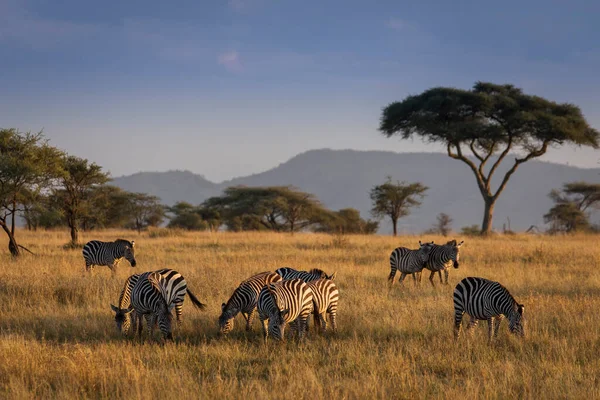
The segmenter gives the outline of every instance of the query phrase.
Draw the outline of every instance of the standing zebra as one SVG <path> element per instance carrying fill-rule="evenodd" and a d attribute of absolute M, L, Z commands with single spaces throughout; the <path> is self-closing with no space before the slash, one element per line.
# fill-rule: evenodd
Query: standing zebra
<path fill-rule="evenodd" d="M 326 279 L 319 279 L 319 280 L 307 282 L 308 287 L 310 288 L 313 294 L 313 311 L 315 326 L 316 329 L 325 332 L 327 327 L 325 316 L 326 312 L 329 316 L 333 332 L 336 332 L 336 321 L 338 304 L 339 292 L 337 286 L 332 280 Z"/>
<path fill-rule="evenodd" d="M 427 263 L 425 264 L 425 268 L 431 271 L 429 279 L 433 287 L 434 285 L 433 278 L 438 271 L 440 278 L 440 283 L 442 283 L 441 271 L 444 271 L 445 279 L 445 284 L 448 284 L 448 269 L 452 264 L 455 269 L 459 269 L 460 248 L 465 241 L 461 241 L 458 245 L 456 240 L 452 240 L 443 245 L 438 245 L 432 244 L 428 256 Z M 420 240 L 419 243 L 421 245 Z"/>
<path fill-rule="evenodd" d="M 286 267 L 276 269 L 276 273 L 281 276 L 283 280 L 297 279 L 301 279 L 306 282 L 319 279 L 329 279 L 333 280 L 336 276 L 336 272 L 328 276 L 323 270 L 319 269 L 312 269 L 309 271 L 299 271 L 292 268 Z"/>
<path fill-rule="evenodd" d="M 281 276 L 276 273 L 270 272 L 264 272 L 253 276 L 242 282 L 235 290 L 227 302 L 222 304 L 222 313 L 219 318 L 220 334 L 228 334 L 234 328 L 234 319 L 237 314 L 241 312 L 246 322 L 246 331 L 250 331 L 256 308 L 260 291 L 266 285 L 273 282 L 281 281 Z"/>
<path fill-rule="evenodd" d="M 296 328 L 298 333 L 299 339 L 302 339 L 307 328 L 307 320 L 313 310 L 313 295 L 311 290 L 303 280 L 299 279 L 293 279 L 269 284 L 263 287 L 259 295 L 257 308 L 263 329 L 265 344 L 269 335 L 279 340 L 283 340 L 285 327 L 286 323 L 296 321 Z"/>
<path fill-rule="evenodd" d="M 200 302 L 194 294 L 188 289 L 186 280 L 181 274 L 174 270 L 170 269 L 163 269 L 155 271 L 138 274 L 134 274 L 127 279 L 119 298 L 119 307 L 111 306 L 117 314 L 115 318 L 117 325 L 117 329 L 124 334 L 128 334 L 132 322 L 135 330 L 136 326 L 141 335 L 142 323 L 140 316 L 136 312 L 120 313 L 116 310 L 128 310 L 131 304 L 131 295 L 134 285 L 141 279 L 147 279 L 151 273 L 155 273 L 159 275 L 160 290 L 169 308 L 169 311 L 175 308 L 178 326 L 180 326 L 182 321 L 182 314 L 185 295 L 188 294 L 193 304 L 198 308 L 202 310 L 206 308 L 206 305 Z"/>
<path fill-rule="evenodd" d="M 402 273 L 399 280 L 401 284 L 407 275 L 412 274 L 415 286 L 416 284 L 416 273 L 420 273 L 425 266 L 429 256 L 429 253 L 433 245 L 433 241 L 429 243 L 419 243 L 420 248 L 417 250 L 413 250 L 403 247 L 396 248 L 390 255 L 390 263 L 391 271 L 388 280 L 390 288 L 393 284 L 397 269 Z"/>
<path fill-rule="evenodd" d="M 140 274 L 130 293 L 130 305 L 127 309 L 119 308 L 111 304 L 112 310 L 116 313 L 115 320 L 119 329 L 119 321 L 123 321 L 129 315 L 134 311 L 140 320 L 139 329 L 141 335 L 141 317 L 144 316 L 147 322 L 149 338 L 152 336 L 152 329 L 155 323 L 157 322 L 165 340 L 172 340 L 171 323 L 172 317 L 167 303 L 163 295 L 162 283 L 160 274 L 153 272 Z M 126 284 L 130 283 L 129 278 Z"/>
<path fill-rule="evenodd" d="M 459 339 L 463 315 L 465 312 L 470 315 L 471 320 L 467 328 L 469 330 L 476 326 L 479 320 L 488 320 L 488 337 L 491 342 L 492 336 L 496 337 L 500 323 L 503 317 L 508 318 L 510 331 L 521 336 L 525 336 L 523 321 L 524 305 L 517 303 L 507 289 L 498 282 L 476 277 L 468 277 L 459 282 L 454 291 L 454 302 L 455 316 L 454 335 L 455 339 Z"/>
<path fill-rule="evenodd" d="M 99 265 L 108 266 L 114 274 L 116 271 L 116 267 L 123 257 L 130 263 L 132 268 L 136 266 L 136 262 L 134 254 L 134 248 L 135 242 L 122 239 L 118 239 L 113 242 L 104 242 L 96 240 L 93 240 L 86 243 L 83 248 L 83 255 L 85 262 L 86 271 L 91 271 L 94 265 Z"/>

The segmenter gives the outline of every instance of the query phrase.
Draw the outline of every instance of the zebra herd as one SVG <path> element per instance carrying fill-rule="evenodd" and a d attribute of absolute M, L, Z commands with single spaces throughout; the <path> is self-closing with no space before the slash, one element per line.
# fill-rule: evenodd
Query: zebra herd
<path fill-rule="evenodd" d="M 287 267 L 278 269 L 274 272 L 263 272 L 250 277 L 241 282 L 226 303 L 222 304 L 218 321 L 220 334 L 225 335 L 233 330 L 235 317 L 241 313 L 246 322 L 245 330 L 250 332 L 256 311 L 261 322 L 265 343 L 269 337 L 283 341 L 285 329 L 288 324 L 301 340 L 308 329 L 310 317 L 312 313 L 316 332 L 327 330 L 327 315 L 334 333 L 337 329 L 336 322 L 339 294 L 338 288 L 334 281 L 336 273 L 329 275 L 319 269 L 300 271 Z M 129 276 L 119 296 L 118 307 L 111 304 L 117 328 L 122 334 L 129 334 L 132 330 L 142 336 L 145 317 L 149 336 L 157 324 L 165 340 L 172 340 L 172 309 L 175 308 L 177 323 L 181 323 L 183 301 L 186 294 L 198 309 L 205 309 L 206 305 L 200 302 L 187 286 L 187 282 L 180 273 L 171 269 L 163 269 Z M 501 319 L 508 318 L 510 332 L 524 336 L 523 314 L 524 309 L 500 283 L 477 277 L 468 277 L 458 282 L 453 294 L 455 314 L 454 323 L 454 337 L 459 339 L 463 316 L 466 312 L 471 318 L 467 330 L 476 326 L 479 320 L 487 320 L 489 341 L 496 336 Z M 391 253 L 390 262 L 391 271 L 388 278 L 390 289 L 393 284 L 396 273 L 400 271 L 400 284 L 408 274 L 413 276 L 415 286 L 424 268 L 430 271 L 430 284 L 435 287 L 433 279 L 437 271 L 443 284 L 442 271 L 447 285 L 450 265 L 459 269 L 460 248 L 465 241 L 452 240 L 443 245 L 437 245 L 433 242 L 419 243 L 419 249 L 397 248 Z M 83 248 L 86 271 L 91 271 L 94 265 L 106 265 L 113 271 L 123 257 L 135 268 L 135 242 L 119 239 L 114 242 L 89 241 Z"/>
<path fill-rule="evenodd" d="M 460 281 L 455 288 L 453 296 L 455 314 L 454 325 L 454 336 L 457 340 L 460 335 L 462 320 L 465 313 L 469 314 L 471 318 L 466 330 L 471 330 L 481 320 L 488 320 L 488 337 L 490 341 L 497 336 L 499 324 L 505 316 L 509 320 L 509 331 L 521 336 L 525 335 L 523 320 L 524 305 L 518 303 L 505 287 L 497 282 L 477 277 L 467 277 Z M 431 271 L 429 279 L 432 286 L 435 286 L 432 279 L 437 271 L 442 284 L 442 270 L 445 276 L 445 284 L 448 284 L 449 267 L 459 268 L 460 248 L 464 242 L 452 240 L 443 245 L 437 245 L 432 242 L 423 243 L 419 240 L 419 249 L 410 249 L 403 247 L 396 248 L 390 255 L 390 263 L 391 271 L 388 277 L 389 287 L 393 285 L 396 272 L 401 271 L 400 283 L 402 283 L 407 275 L 412 275 L 415 286 L 417 282 L 417 275 L 424 269 Z"/>

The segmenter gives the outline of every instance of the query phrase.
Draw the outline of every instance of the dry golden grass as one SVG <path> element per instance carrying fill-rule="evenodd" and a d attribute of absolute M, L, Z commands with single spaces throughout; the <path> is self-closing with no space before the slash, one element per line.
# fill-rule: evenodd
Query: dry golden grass
<path fill-rule="evenodd" d="M 136 239 L 138 268 L 133 269 L 123 260 L 115 278 L 106 267 L 97 267 L 92 275 L 85 275 L 81 250 L 63 250 L 67 232 L 18 232 L 19 240 L 37 254 L 12 261 L 7 254 L 5 237 L 0 244 L 0 398 L 443 398 L 599 398 L 600 309 L 599 236 L 558 237 L 510 236 L 487 239 L 466 238 L 461 254 L 461 268 L 450 272 L 450 285 L 431 288 L 425 278 L 420 288 L 413 288 L 411 280 L 387 293 L 388 255 L 396 246 L 416 247 L 419 238 L 443 241 L 440 237 L 409 237 L 351 236 L 341 239 L 326 235 L 237 233 L 178 233 L 171 235 L 109 231 L 86 233 L 81 240 L 127 238 Z M 288 342 L 263 345 L 258 320 L 252 333 L 245 334 L 240 315 L 229 338 L 217 337 L 217 320 L 222 302 L 226 301 L 239 282 L 252 274 L 288 265 L 301 269 L 318 268 L 337 273 L 336 281 L 341 290 L 338 337 L 309 337 L 305 343 Z M 192 291 L 209 307 L 204 313 L 197 310 L 186 300 L 183 326 L 175 332 L 176 342 L 165 345 L 124 339 L 116 332 L 109 304 L 115 302 L 129 273 L 172 267 L 184 274 Z M 481 276 L 502 282 L 526 308 L 526 337 L 524 341 L 510 335 L 504 321 L 497 343 L 487 345 L 487 324 L 480 324 L 472 338 L 464 337 L 456 345 L 452 338 L 453 314 L 452 289 L 465 276 Z"/>

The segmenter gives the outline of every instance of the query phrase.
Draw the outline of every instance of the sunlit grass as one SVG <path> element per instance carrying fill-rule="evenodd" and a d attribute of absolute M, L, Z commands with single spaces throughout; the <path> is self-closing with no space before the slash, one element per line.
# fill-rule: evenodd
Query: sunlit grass
<path fill-rule="evenodd" d="M 397 246 L 417 247 L 418 239 L 445 241 L 437 236 L 406 237 L 352 236 L 337 238 L 330 235 L 250 233 L 137 233 L 118 231 L 83 233 L 83 239 L 113 240 L 118 237 L 136 240 L 138 267 L 134 269 L 122 260 L 115 278 L 106 267 L 99 267 L 86 276 L 81 250 L 64 250 L 67 232 L 18 232 L 19 241 L 35 253 L 13 261 L 7 254 L 5 237 L 0 242 L 0 389 L 0 398 L 208 398 L 437 398 L 599 398 L 600 305 L 599 236 L 553 237 L 516 235 L 486 239 L 455 237 L 466 242 L 461 251 L 461 269 L 450 271 L 450 285 L 431 288 L 425 274 L 421 286 L 414 289 L 411 278 L 388 292 L 389 254 Z M 221 303 L 227 300 L 238 283 L 252 274 L 285 266 L 336 271 L 340 297 L 337 335 L 318 337 L 313 334 L 303 343 L 289 342 L 263 345 L 259 324 L 256 320 L 253 333 L 245 333 L 240 315 L 230 336 L 219 338 L 217 323 Z M 156 341 L 139 342 L 122 338 L 115 330 L 110 303 L 115 303 L 128 274 L 166 267 L 177 269 L 186 277 L 190 289 L 209 307 L 203 313 L 185 302 L 182 328 L 175 331 L 176 342 L 162 346 Z M 502 282 L 526 308 L 526 340 L 511 337 L 504 320 L 497 343 L 488 346 L 486 323 L 455 344 L 452 339 L 453 312 L 452 289 L 465 276 L 481 276 Z"/>

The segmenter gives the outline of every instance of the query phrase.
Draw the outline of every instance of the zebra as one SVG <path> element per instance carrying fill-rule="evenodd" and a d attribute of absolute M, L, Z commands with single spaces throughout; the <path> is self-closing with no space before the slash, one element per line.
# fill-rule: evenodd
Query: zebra
<path fill-rule="evenodd" d="M 318 330 L 326 331 L 327 325 L 325 316 L 326 312 L 329 316 L 333 332 L 336 332 L 336 321 L 338 304 L 339 292 L 336 284 L 331 279 L 319 279 L 319 280 L 307 282 L 308 287 L 310 288 L 313 294 L 313 311 L 315 327 Z"/>
<path fill-rule="evenodd" d="M 264 286 L 259 294 L 257 307 L 263 330 L 265 344 L 269 335 L 279 340 L 284 340 L 284 332 L 286 323 L 298 320 L 295 325 L 299 339 L 302 339 L 307 328 L 307 320 L 313 310 L 313 293 L 306 283 L 300 279 L 292 279 L 269 284 Z"/>
<path fill-rule="evenodd" d="M 141 279 L 146 279 L 152 273 L 158 274 L 160 278 L 160 290 L 169 308 L 169 311 L 175 308 L 177 323 L 179 327 L 182 322 L 183 302 L 187 293 L 193 303 L 199 310 L 204 310 L 207 306 L 200 302 L 194 294 L 188 289 L 186 279 L 177 271 L 170 269 L 162 269 L 160 270 L 132 275 L 127 279 L 119 298 L 119 308 L 110 305 L 116 313 L 116 309 L 126 310 L 131 304 L 131 295 L 134 285 Z M 141 336 L 142 324 L 140 316 L 134 311 L 129 313 L 117 313 L 115 320 L 117 324 L 117 330 L 127 335 L 132 324 L 136 328 Z"/>
<path fill-rule="evenodd" d="M 452 264 L 455 269 L 459 269 L 460 247 L 464 244 L 464 240 L 459 243 L 455 240 L 451 240 L 444 245 L 438 245 L 431 243 L 431 248 L 429 252 L 427 261 L 424 267 L 431 271 L 429 279 L 432 286 L 435 286 L 433 279 L 437 271 L 440 278 L 440 283 L 442 283 L 441 271 L 444 271 L 445 279 L 445 284 L 448 284 L 448 269 Z M 421 278 L 419 275 L 419 283 Z M 421 245 L 420 240 L 419 243 Z"/>
<path fill-rule="evenodd" d="M 156 322 L 163 335 L 163 340 L 173 340 L 171 329 L 172 316 L 168 305 L 163 295 L 164 289 L 160 287 L 164 284 L 159 273 L 153 272 L 149 272 L 140 275 L 131 290 L 129 307 L 125 309 L 117 307 L 111 304 L 111 308 L 116 313 L 115 320 L 119 329 L 119 321 L 123 321 L 134 311 L 140 320 L 139 331 L 141 337 L 141 316 L 146 317 L 149 337 L 152 337 L 152 329 Z M 128 278 L 127 283 L 131 283 Z"/>
<path fill-rule="evenodd" d="M 270 272 L 263 272 L 249 278 L 242 282 L 235 290 L 227 302 L 222 304 L 222 312 L 218 320 L 221 334 L 227 334 L 233 329 L 235 316 L 240 312 L 246 321 L 246 331 L 250 331 L 256 308 L 259 294 L 262 288 L 269 283 L 281 281 L 281 276 L 276 273 Z"/>
<path fill-rule="evenodd" d="M 292 268 L 286 267 L 276 269 L 276 273 L 281 276 L 283 280 L 297 279 L 301 279 L 305 282 L 320 279 L 328 279 L 332 280 L 336 277 L 336 272 L 328 276 L 323 270 L 314 268 L 309 271 L 299 271 Z"/>
<path fill-rule="evenodd" d="M 94 265 L 99 265 L 108 266 L 114 274 L 116 271 L 116 267 L 123 257 L 131 264 L 131 267 L 135 267 L 136 263 L 134 251 L 135 242 L 122 239 L 118 239 L 113 242 L 105 242 L 94 240 L 87 242 L 84 246 L 82 251 L 85 262 L 85 267 L 88 272 L 92 270 Z"/>
<path fill-rule="evenodd" d="M 390 263 L 391 271 L 388 277 L 389 287 L 393 285 L 397 270 L 400 270 L 401 274 L 399 281 L 401 284 L 407 275 L 412 274 L 415 286 L 417 281 L 416 277 L 416 273 L 420 273 L 423 268 L 424 268 L 429 256 L 429 253 L 433 245 L 433 241 L 428 243 L 419 243 L 420 248 L 417 250 L 413 250 L 403 247 L 399 247 L 392 251 L 390 258 Z"/>
<path fill-rule="evenodd" d="M 476 326 L 479 320 L 488 320 L 488 336 L 490 343 L 493 337 L 497 337 L 498 329 L 502 319 L 505 317 L 509 320 L 509 328 L 512 333 L 525 337 L 523 313 L 524 315 L 524 305 L 518 303 L 504 286 L 497 282 L 477 277 L 467 277 L 457 284 L 453 293 L 455 314 L 454 335 L 455 339 L 459 339 L 462 320 L 465 311 L 471 318 L 467 331 Z"/>

